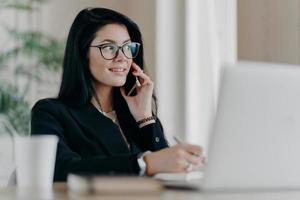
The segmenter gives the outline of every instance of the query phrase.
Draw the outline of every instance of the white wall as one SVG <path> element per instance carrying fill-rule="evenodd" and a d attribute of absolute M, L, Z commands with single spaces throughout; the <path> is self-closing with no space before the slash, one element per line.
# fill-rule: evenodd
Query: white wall
<path fill-rule="evenodd" d="M 178 136 L 191 143 L 200 144 L 206 148 L 211 127 L 214 117 L 214 113 L 216 108 L 220 69 L 222 64 L 234 63 L 236 60 L 236 0 L 188 0 L 184 1 L 176 0 L 157 0 L 157 7 L 156 22 L 157 26 L 156 53 L 156 79 L 158 95 L 160 107 L 160 117 L 165 127 L 167 136 Z"/>
<path fill-rule="evenodd" d="M 156 86 L 159 105 L 159 116 L 162 121 L 167 136 L 175 135 L 185 139 L 185 121 L 184 116 L 185 94 L 184 90 L 185 86 L 185 22 L 185 2 L 180 0 L 165 0 L 163 1 L 157 0 L 156 11 L 156 67 Z"/>

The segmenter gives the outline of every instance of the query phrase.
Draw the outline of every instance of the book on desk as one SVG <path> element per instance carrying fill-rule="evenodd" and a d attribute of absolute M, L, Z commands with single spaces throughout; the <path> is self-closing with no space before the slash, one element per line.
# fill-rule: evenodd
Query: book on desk
<path fill-rule="evenodd" d="M 67 180 L 67 184 L 70 191 L 78 193 L 87 193 L 110 194 L 133 194 L 158 193 L 162 191 L 163 187 L 162 183 L 158 180 L 149 177 L 129 176 L 106 176 L 96 175 L 74 174 L 69 174 Z"/>

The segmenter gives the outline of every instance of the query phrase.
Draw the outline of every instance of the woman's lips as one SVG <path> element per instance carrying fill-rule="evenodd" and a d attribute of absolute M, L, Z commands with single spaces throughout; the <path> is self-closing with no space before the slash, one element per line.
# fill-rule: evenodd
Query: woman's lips
<path fill-rule="evenodd" d="M 122 72 L 126 71 L 126 68 L 110 68 L 109 70 L 113 72 Z"/>
<path fill-rule="evenodd" d="M 125 68 L 110 68 L 109 70 L 115 74 L 118 75 L 126 75 L 127 73 L 127 69 Z"/>

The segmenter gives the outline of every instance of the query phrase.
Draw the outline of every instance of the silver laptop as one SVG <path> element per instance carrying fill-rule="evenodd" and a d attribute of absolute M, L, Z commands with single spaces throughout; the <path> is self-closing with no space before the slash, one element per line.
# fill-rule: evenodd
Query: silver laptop
<path fill-rule="evenodd" d="M 239 190 L 300 189 L 300 66 L 261 63 L 241 62 L 236 66 L 225 68 L 223 72 L 220 88 L 218 107 L 209 146 L 207 162 L 205 169 L 203 182 L 201 187 L 206 190 Z"/>

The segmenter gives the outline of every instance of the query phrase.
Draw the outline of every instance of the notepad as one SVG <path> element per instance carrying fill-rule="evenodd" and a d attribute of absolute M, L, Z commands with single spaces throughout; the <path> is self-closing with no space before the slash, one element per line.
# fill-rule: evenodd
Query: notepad
<path fill-rule="evenodd" d="M 183 173 L 159 173 L 153 176 L 156 180 L 157 179 L 164 181 L 186 181 L 195 180 L 199 180 L 203 178 L 203 172 L 201 171 L 191 171 L 193 172 Z"/>

